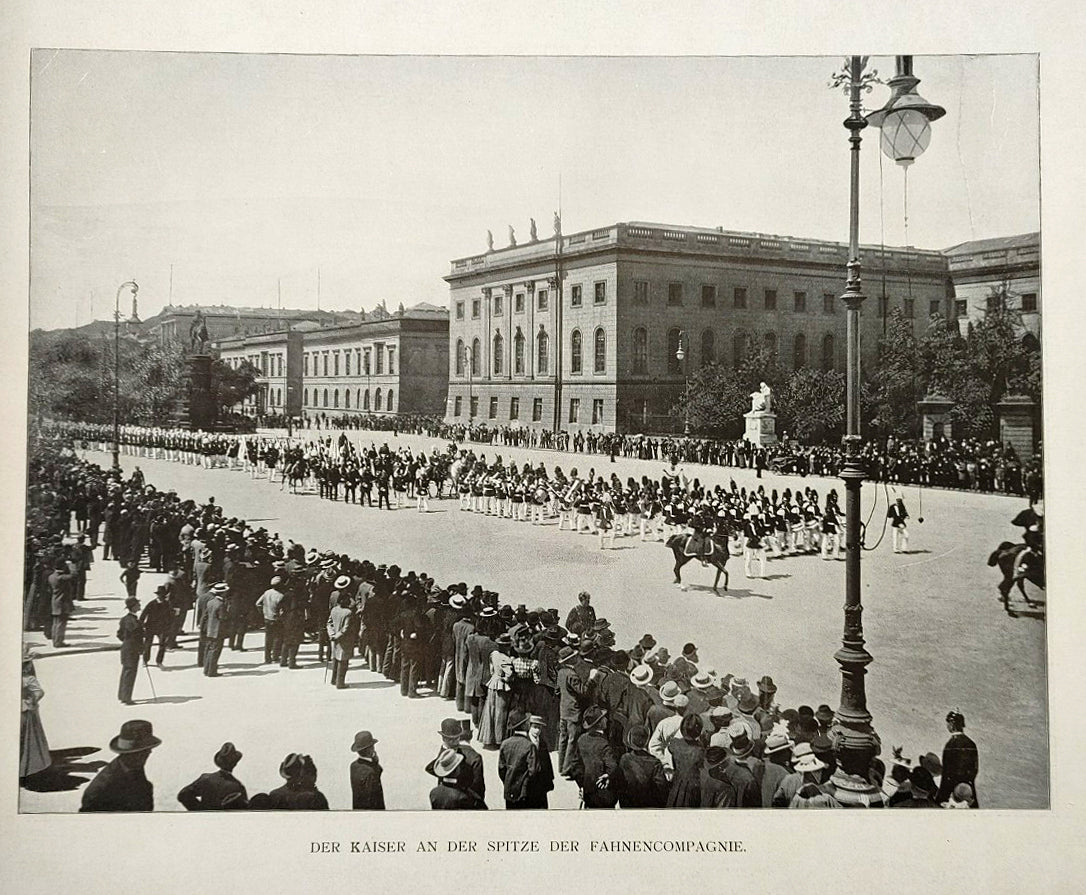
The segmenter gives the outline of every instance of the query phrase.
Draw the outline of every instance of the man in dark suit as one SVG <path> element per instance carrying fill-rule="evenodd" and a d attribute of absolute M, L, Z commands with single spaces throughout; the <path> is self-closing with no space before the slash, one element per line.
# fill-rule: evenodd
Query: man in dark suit
<path fill-rule="evenodd" d="M 463 595 L 457 594 L 450 599 L 450 607 L 463 614 L 453 623 L 454 653 L 455 697 L 457 710 L 463 712 L 468 711 L 470 706 L 465 693 L 465 683 L 467 674 L 468 654 L 466 643 L 467 637 L 475 632 L 475 623 L 469 611 L 465 609 L 466 601 Z"/>
<path fill-rule="evenodd" d="M 385 810 L 385 805 L 381 777 L 383 770 L 375 750 L 376 740 L 369 731 L 358 731 L 351 749 L 359 756 L 350 766 L 350 780 L 352 792 L 352 808 L 356 810 Z"/>
<path fill-rule="evenodd" d="M 177 795 L 178 800 L 188 811 L 205 810 L 221 810 L 227 807 L 244 807 L 247 803 L 247 795 L 245 787 L 231 773 L 243 756 L 232 743 L 228 742 L 222 746 L 213 759 L 219 771 L 204 774 L 183 788 Z"/>
<path fill-rule="evenodd" d="M 569 760 L 567 775 L 580 786 L 584 808 L 613 808 L 617 802 L 616 786 L 618 763 L 605 732 L 607 721 L 607 712 L 597 706 L 591 706 L 585 711 L 583 722 L 584 731 L 572 747 L 572 755 Z"/>
<path fill-rule="evenodd" d="M 936 800 L 941 805 L 949 799 L 956 786 L 961 783 L 969 783 L 974 795 L 974 807 L 978 806 L 975 782 L 979 769 L 978 751 L 975 742 L 964 733 L 965 719 L 963 714 L 955 709 L 949 712 L 946 718 L 947 728 L 951 735 L 944 748 L 942 756 L 942 774 Z"/>
<path fill-rule="evenodd" d="M 482 810 L 487 808 L 485 802 L 467 786 L 464 770 L 464 759 L 460 753 L 451 749 L 444 749 L 433 762 L 428 765 L 426 771 L 438 777 L 438 783 L 430 792 L 429 797 L 432 810 Z"/>
<path fill-rule="evenodd" d="M 546 721 L 538 716 L 527 717 L 522 711 L 515 709 L 510 712 L 508 721 L 511 734 L 502 742 L 499 753 L 498 774 L 504 785 L 504 794 L 507 809 L 548 808 L 547 793 L 554 788 L 554 775 L 549 752 L 541 737 Z"/>
<path fill-rule="evenodd" d="M 130 720 L 122 725 L 119 735 L 110 740 L 109 748 L 119 756 L 105 766 L 88 785 L 83 795 L 80 812 L 152 811 L 154 807 L 153 786 L 145 776 L 144 767 L 152 749 L 161 744 L 161 740 L 153 735 L 152 723 L 141 720 Z"/>
<path fill-rule="evenodd" d="M 623 808 L 661 808 L 665 806 L 670 787 L 664 766 L 660 760 L 648 752 L 649 730 L 643 726 L 632 726 L 627 730 L 625 742 L 628 750 L 618 761 L 618 769 L 613 785 L 617 792 L 619 805 Z"/>
<path fill-rule="evenodd" d="M 125 705 L 133 705 L 132 695 L 140 659 L 143 653 L 145 636 L 143 627 L 137 615 L 140 608 L 140 603 L 137 597 L 127 597 L 125 603 L 127 612 L 120 622 L 116 636 L 121 642 L 120 658 L 121 662 L 121 672 L 118 693 L 118 699 Z"/>
<path fill-rule="evenodd" d="M 74 608 L 73 595 L 75 577 L 68 563 L 59 555 L 54 565 L 54 571 L 48 577 L 47 581 L 50 589 L 52 622 L 51 637 L 55 649 L 67 646 L 64 639 L 68 620 Z"/>
<path fill-rule="evenodd" d="M 483 761 L 479 753 L 466 743 L 471 737 L 470 721 L 447 718 L 441 722 L 440 734 L 442 742 L 438 757 L 447 750 L 452 750 L 463 756 L 463 763 L 457 772 L 465 789 L 469 790 L 481 800 L 485 800 L 486 787 Z M 433 767 L 439 758 L 435 757 L 426 767 L 427 773 L 434 773 Z"/>
<path fill-rule="evenodd" d="M 173 623 L 173 612 L 168 600 L 168 589 L 166 585 L 159 585 L 155 591 L 155 595 L 142 610 L 139 620 L 143 627 L 145 639 L 143 653 L 144 664 L 149 664 L 151 651 L 154 639 L 158 637 L 158 646 L 155 662 L 157 666 L 162 666 Z"/>

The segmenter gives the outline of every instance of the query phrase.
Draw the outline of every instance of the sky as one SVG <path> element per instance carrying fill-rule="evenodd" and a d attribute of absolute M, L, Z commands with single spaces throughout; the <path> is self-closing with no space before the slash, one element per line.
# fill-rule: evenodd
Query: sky
<path fill-rule="evenodd" d="M 117 287 L 131 278 L 139 284 L 139 314 L 146 319 L 171 302 L 276 307 L 317 308 L 331 310 L 447 302 L 449 262 L 485 251 L 487 229 L 503 247 L 511 224 L 522 242 L 534 217 L 541 237 L 548 236 L 560 198 L 565 233 L 634 220 L 847 241 L 848 229 L 847 97 L 828 85 L 841 57 L 524 57 L 324 56 L 36 50 L 31 69 L 31 327 L 53 329 L 111 317 Z M 915 57 L 920 94 L 948 111 L 932 128 L 931 145 L 908 173 L 907 234 L 904 171 L 879 153 L 877 129 L 867 129 L 861 154 L 861 240 L 940 249 L 968 240 L 1039 230 L 1038 69 L 1035 55 Z M 863 100 L 871 111 L 884 105 L 890 90 L 878 84 Z M 869 60 L 884 80 L 893 74 L 894 58 Z"/>

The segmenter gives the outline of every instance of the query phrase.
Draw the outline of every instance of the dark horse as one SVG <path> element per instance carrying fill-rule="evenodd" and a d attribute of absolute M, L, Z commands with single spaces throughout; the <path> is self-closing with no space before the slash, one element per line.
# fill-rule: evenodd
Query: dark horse
<path fill-rule="evenodd" d="M 1028 581 L 1040 589 L 1045 589 L 1045 575 L 1043 557 L 1023 543 L 1014 544 L 1005 540 L 990 555 L 987 562 L 989 567 L 998 567 L 1004 577 L 998 586 L 1005 611 L 1013 615 L 1009 606 L 1009 598 L 1012 589 L 1016 584 L 1028 606 L 1032 607 L 1037 604 L 1027 595 L 1023 581 Z"/>
<path fill-rule="evenodd" d="M 681 580 L 681 569 L 690 561 L 696 559 L 701 560 L 703 564 L 711 565 L 717 570 L 712 589 L 717 593 L 721 575 L 724 575 L 724 589 L 728 588 L 728 573 L 725 567 L 729 558 L 727 547 L 714 539 L 706 536 L 698 553 L 688 552 L 689 542 L 693 536 L 688 534 L 676 534 L 667 539 L 666 546 L 671 549 L 675 558 L 674 572 L 675 578 L 674 583 L 686 590 Z"/>

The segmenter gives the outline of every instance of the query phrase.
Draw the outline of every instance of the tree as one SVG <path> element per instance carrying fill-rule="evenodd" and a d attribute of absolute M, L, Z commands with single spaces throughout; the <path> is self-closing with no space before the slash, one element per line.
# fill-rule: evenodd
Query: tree
<path fill-rule="evenodd" d="M 210 391 L 216 408 L 217 416 L 224 416 L 233 406 L 258 393 L 260 388 L 256 383 L 256 378 L 261 375 L 259 370 L 247 361 L 235 368 L 220 359 L 213 359 L 211 366 L 211 380 Z"/>
<path fill-rule="evenodd" d="M 922 397 L 923 383 L 920 366 L 919 345 L 914 335 L 912 323 L 899 309 L 894 309 L 889 316 L 885 335 L 879 340 L 878 359 L 870 381 L 874 413 L 873 428 L 881 434 L 911 437 L 917 433 L 917 402 Z"/>
<path fill-rule="evenodd" d="M 844 374 L 834 371 L 822 371 L 809 368 L 802 368 L 795 371 L 785 384 L 776 399 L 774 409 L 778 415 L 778 428 L 782 434 L 787 432 L 803 443 L 816 443 L 825 441 L 842 433 L 845 420 L 845 400 L 846 380 Z"/>

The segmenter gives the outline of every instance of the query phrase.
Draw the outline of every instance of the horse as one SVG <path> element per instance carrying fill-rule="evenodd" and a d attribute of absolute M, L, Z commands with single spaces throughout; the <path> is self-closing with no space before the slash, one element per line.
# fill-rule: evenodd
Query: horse
<path fill-rule="evenodd" d="M 722 574 L 724 578 L 724 589 L 727 590 L 729 577 L 726 569 L 729 553 L 726 544 L 721 545 L 716 539 L 706 536 L 703 546 L 708 545 L 710 551 L 688 554 L 687 550 L 692 534 L 674 534 L 664 543 L 671 549 L 675 559 L 674 569 L 675 583 L 684 591 L 688 589 L 681 581 L 681 568 L 695 558 L 700 560 L 705 564 L 712 565 L 716 570 L 712 591 L 719 593 L 718 586 Z"/>
<path fill-rule="evenodd" d="M 1013 614 L 1009 607 L 1010 590 L 1016 585 L 1028 606 L 1033 607 L 1037 604 L 1027 595 L 1023 582 L 1028 581 L 1040 589 L 1045 590 L 1045 579 L 1043 558 L 1024 543 L 1014 544 L 1004 540 L 990 555 L 987 562 L 988 567 L 998 567 L 1003 576 L 998 588 L 1004 608 L 1009 614 Z"/>

